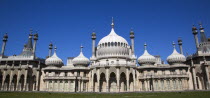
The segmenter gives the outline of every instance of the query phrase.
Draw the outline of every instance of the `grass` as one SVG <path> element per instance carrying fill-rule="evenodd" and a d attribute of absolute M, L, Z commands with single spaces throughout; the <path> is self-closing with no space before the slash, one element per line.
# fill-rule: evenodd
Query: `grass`
<path fill-rule="evenodd" d="M 145 93 L 52 93 L 46 92 L 48 93 L 42 92 L 0 92 L 0 98 L 210 98 L 210 91 L 193 91 L 191 92 L 163 92 Z"/>

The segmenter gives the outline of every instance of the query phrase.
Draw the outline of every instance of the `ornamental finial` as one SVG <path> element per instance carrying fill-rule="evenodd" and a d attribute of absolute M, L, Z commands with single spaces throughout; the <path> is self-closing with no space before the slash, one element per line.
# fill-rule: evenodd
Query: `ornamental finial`
<path fill-rule="evenodd" d="M 172 44 L 174 48 L 175 50 L 175 44 L 174 40 Z"/>
<path fill-rule="evenodd" d="M 56 53 L 57 48 L 55 44 L 54 51 Z"/>
<path fill-rule="evenodd" d="M 83 46 L 81 44 L 80 49 L 81 53 L 82 52 Z"/>
<path fill-rule="evenodd" d="M 113 29 L 114 27 L 114 18 L 112 16 L 112 22 L 111 25 Z"/>
<path fill-rule="evenodd" d="M 144 48 L 146 51 L 147 49 L 147 45 L 145 41 Z"/>

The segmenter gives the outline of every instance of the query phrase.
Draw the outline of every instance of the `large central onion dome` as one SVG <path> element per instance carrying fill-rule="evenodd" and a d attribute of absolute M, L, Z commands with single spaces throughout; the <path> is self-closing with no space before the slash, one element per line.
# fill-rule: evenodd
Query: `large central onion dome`
<path fill-rule="evenodd" d="M 154 65 L 156 61 L 155 57 L 149 54 L 146 48 L 147 46 L 148 45 L 144 44 L 145 50 L 144 49 L 144 54 L 138 58 L 138 63 L 141 65 Z"/>
<path fill-rule="evenodd" d="M 181 64 L 185 62 L 186 61 L 186 57 L 182 54 L 178 53 L 175 48 L 175 44 L 173 41 L 173 45 L 174 49 L 172 54 L 167 57 L 167 61 L 170 65 Z"/>
<path fill-rule="evenodd" d="M 112 57 L 127 57 L 129 54 L 129 47 L 130 47 L 127 41 L 122 37 L 116 34 L 114 30 L 114 23 L 112 19 L 112 25 L 111 23 L 112 28 L 110 34 L 109 34 L 100 40 L 97 47 L 97 57 L 102 58 L 106 58 L 111 56 Z"/>
<path fill-rule="evenodd" d="M 59 67 L 63 65 L 63 61 L 56 55 L 56 49 L 57 49 L 55 46 L 55 50 L 53 55 L 45 60 L 45 64 L 49 66 L 54 66 Z"/>
<path fill-rule="evenodd" d="M 74 66 L 75 65 L 77 67 L 84 67 L 85 65 L 85 67 L 89 65 L 90 62 L 88 58 L 84 56 L 82 50 L 83 46 L 81 46 L 81 50 L 79 55 L 72 60 Z"/>

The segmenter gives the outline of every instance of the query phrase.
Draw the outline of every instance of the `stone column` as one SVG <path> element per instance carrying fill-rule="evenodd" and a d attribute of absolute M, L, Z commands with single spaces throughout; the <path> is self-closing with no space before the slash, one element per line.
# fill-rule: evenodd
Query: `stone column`
<path fill-rule="evenodd" d="M 119 76 L 120 78 L 119 73 L 119 67 L 116 67 L 116 72 L 117 72 L 116 76 L 117 80 L 117 89 L 119 93 L 120 91 L 120 87 L 119 80 L 120 82 Z"/>
<path fill-rule="evenodd" d="M 208 90 L 209 88 L 210 90 L 210 85 L 209 74 L 208 65 L 206 64 L 204 64 L 205 68 L 206 79 L 208 80 L 206 82 L 207 86 L 206 84 Z"/>
<path fill-rule="evenodd" d="M 101 69 L 97 68 L 97 92 L 100 92 L 100 70 Z"/>
<path fill-rule="evenodd" d="M 63 93 L 65 90 L 65 81 L 63 79 Z"/>
<path fill-rule="evenodd" d="M 28 71 L 29 70 L 25 69 L 24 82 L 24 86 L 23 91 L 26 91 L 27 89 L 27 84 L 26 86 L 27 82 L 27 75 L 28 77 L 27 73 L 28 75 Z"/>
<path fill-rule="evenodd" d="M 144 83 L 144 91 L 147 91 L 147 82 L 145 78 Z"/>
<path fill-rule="evenodd" d="M 11 82 L 12 84 L 13 76 L 13 70 L 11 70 L 10 76 L 9 87 L 9 91 L 12 91 Z"/>
<path fill-rule="evenodd" d="M 91 90 L 93 93 L 94 89 L 94 74 L 92 69 L 91 74 L 91 78 L 92 76 L 91 82 L 92 80 L 91 85 Z"/>
<path fill-rule="evenodd" d="M 137 76 L 136 79 L 136 91 L 140 91 L 140 84 L 139 77 L 139 73 L 140 72 L 136 71 Z"/>
<path fill-rule="evenodd" d="M 16 87 L 16 91 L 20 90 L 19 89 L 19 85 L 20 77 L 20 70 L 18 70 L 17 78 Z"/>
<path fill-rule="evenodd" d="M 54 81 L 56 80 L 52 80 L 52 91 L 54 91 Z"/>
<path fill-rule="evenodd" d="M 46 91 L 49 91 L 49 80 L 46 80 Z"/>
<path fill-rule="evenodd" d="M 126 71 L 126 79 L 127 87 L 127 91 L 130 91 L 129 80 L 129 70 L 127 66 Z"/>
<path fill-rule="evenodd" d="M 109 69 L 110 68 L 106 67 L 106 87 L 108 93 L 109 91 Z"/>
<path fill-rule="evenodd" d="M 6 73 L 4 69 L 3 73 L 2 82 L 2 87 L 1 89 L 3 92 L 4 88 L 5 78 L 7 77 L 5 75 Z"/>
<path fill-rule="evenodd" d="M 39 91 L 39 79 L 40 75 L 38 74 L 41 72 L 37 71 L 36 82 L 36 91 Z"/>
<path fill-rule="evenodd" d="M 136 73 L 134 69 L 133 70 L 133 91 L 136 91 Z"/>
<path fill-rule="evenodd" d="M 68 91 L 71 92 L 71 82 L 72 81 L 68 80 Z"/>
<path fill-rule="evenodd" d="M 186 80 L 186 86 L 188 91 L 189 87 L 189 83 L 187 82 L 189 82 L 187 78 Z"/>
<path fill-rule="evenodd" d="M 192 65 L 192 70 L 193 78 L 194 90 L 197 90 L 197 84 L 195 71 L 195 67 L 196 66 Z"/>
<path fill-rule="evenodd" d="M 81 90 L 83 93 L 84 89 L 84 82 L 85 81 L 81 80 Z"/>

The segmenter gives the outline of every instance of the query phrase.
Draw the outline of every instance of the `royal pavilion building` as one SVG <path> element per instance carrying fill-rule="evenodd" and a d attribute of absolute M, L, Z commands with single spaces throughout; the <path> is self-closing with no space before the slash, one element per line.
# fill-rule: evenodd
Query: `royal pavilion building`
<path fill-rule="evenodd" d="M 175 91 L 198 90 L 210 90 L 210 38 L 205 37 L 204 29 L 201 24 L 199 30 L 193 25 L 192 32 L 195 40 L 196 52 L 191 55 L 183 55 L 182 40 L 178 38 L 178 48 L 174 41 L 171 47 L 167 48 L 171 50 L 171 52 L 167 58 L 167 64 L 163 63 L 160 56 L 151 55 L 147 49 L 147 44 L 142 45 L 142 50 L 144 46 L 144 53 L 137 55 L 141 55 L 140 57 L 136 57 L 134 46 L 134 31 L 130 30 L 130 45 L 127 40 L 116 33 L 114 29 L 114 21 L 112 20 L 110 33 L 99 41 L 96 46 L 96 32 L 92 33 L 92 57 L 86 57 L 83 53 L 83 46 L 80 47 L 80 53 L 76 56 L 67 58 L 67 64 L 65 65 L 59 55 L 63 54 L 56 54 L 57 47 L 53 47 L 51 42 L 49 46 L 49 54 L 46 59 L 41 58 L 36 55 L 36 44 L 38 40 L 38 35 L 37 33 L 33 35 L 31 30 L 28 41 L 24 46 L 21 54 L 17 55 L 8 56 L 3 53 L 6 49 L 6 44 L 9 37 L 6 33 L 3 37 L 2 51 L 0 57 L 0 91 L 38 91 L 61 92 L 139 92 L 162 91 Z M 200 33 L 200 42 L 198 38 L 198 33 Z M 177 50 L 179 47 L 179 53 Z"/>

